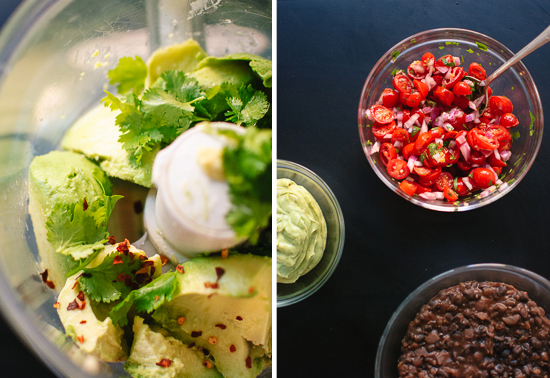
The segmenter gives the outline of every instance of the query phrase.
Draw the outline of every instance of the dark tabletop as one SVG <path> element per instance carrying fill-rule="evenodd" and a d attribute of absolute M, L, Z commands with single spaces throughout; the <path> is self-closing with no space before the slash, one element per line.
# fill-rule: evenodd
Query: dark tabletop
<path fill-rule="evenodd" d="M 451 269 L 473 263 L 504 263 L 526 268 L 550 279 L 550 174 L 550 135 L 546 132 L 536 161 L 520 185 L 496 203 L 465 213 L 439 213 L 411 204 L 388 189 L 373 172 L 361 148 L 357 124 L 357 110 L 362 87 L 371 69 L 382 55 L 394 45 L 409 36 L 428 29 L 454 27 L 475 30 L 496 39 L 516 53 L 550 24 L 550 3 L 546 0 L 499 1 L 477 0 L 443 1 L 439 0 L 415 1 L 302 0 L 277 2 L 277 100 L 277 157 L 304 165 L 319 175 L 335 193 L 343 210 L 346 228 L 345 245 L 341 261 L 331 279 L 313 296 L 297 304 L 277 310 L 278 377 L 373 377 L 377 346 L 384 329 L 392 314 L 409 293 L 431 277 Z M 545 110 L 550 109 L 550 45 L 546 45 L 523 60 L 535 81 Z"/>

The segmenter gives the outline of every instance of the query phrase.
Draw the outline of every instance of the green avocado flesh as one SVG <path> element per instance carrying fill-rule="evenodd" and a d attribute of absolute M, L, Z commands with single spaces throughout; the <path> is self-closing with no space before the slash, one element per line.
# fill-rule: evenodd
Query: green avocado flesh
<path fill-rule="evenodd" d="M 91 203 L 104 193 L 111 195 L 111 183 L 103 171 L 95 164 L 79 154 L 71 152 L 53 151 L 45 155 L 35 157 L 30 166 L 29 211 L 32 221 L 37 244 L 43 267 L 48 270 L 49 279 L 54 283 L 56 290 L 60 291 L 66 280 L 65 274 L 70 271 L 75 262 L 71 256 L 57 253 L 47 238 L 47 230 L 46 223 L 55 205 L 69 205 L 85 199 Z"/>

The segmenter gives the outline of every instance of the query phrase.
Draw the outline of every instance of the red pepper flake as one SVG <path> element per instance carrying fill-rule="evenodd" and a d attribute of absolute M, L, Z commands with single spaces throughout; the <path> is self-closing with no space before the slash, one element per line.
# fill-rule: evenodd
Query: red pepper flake
<path fill-rule="evenodd" d="M 139 257 L 139 261 L 140 260 L 144 261 L 142 260 L 147 260 L 147 256 L 145 255 L 141 255 L 140 253 Z"/>
<path fill-rule="evenodd" d="M 207 288 L 218 289 L 219 287 L 218 283 L 217 282 L 213 283 L 209 282 L 205 282 L 204 284 L 205 288 Z"/>
<path fill-rule="evenodd" d="M 221 251 L 221 255 L 222 259 L 224 259 L 228 257 L 228 253 L 229 251 L 228 249 L 224 249 Z"/>
<path fill-rule="evenodd" d="M 88 208 L 88 204 L 86 198 L 84 198 L 83 205 L 83 211 L 86 211 Z"/>
<path fill-rule="evenodd" d="M 223 330 L 227 328 L 226 327 L 225 325 L 220 323 L 221 324 L 216 324 L 215 327 L 217 327 Z"/>
<path fill-rule="evenodd" d="M 127 275 L 126 273 L 124 282 L 125 286 L 130 287 L 132 283 L 132 278 L 128 273 Z"/>
<path fill-rule="evenodd" d="M 113 265 L 115 265 L 122 264 L 123 262 L 122 256 L 121 255 L 117 255 L 113 260 Z"/>
<path fill-rule="evenodd" d="M 84 320 L 80 321 L 80 324 L 86 324 L 87 322 L 87 320 Z"/>
<path fill-rule="evenodd" d="M 193 342 L 189 344 L 188 347 L 189 348 L 193 348 L 195 345 L 195 343 Z"/>
<path fill-rule="evenodd" d="M 250 369 L 252 368 L 252 361 L 250 356 L 249 355 L 246 359 L 246 367 Z"/>
<path fill-rule="evenodd" d="M 116 237 L 114 235 L 111 235 L 110 237 L 109 235 L 108 242 L 111 246 L 112 245 L 116 244 Z"/>
<path fill-rule="evenodd" d="M 248 291 L 249 294 L 252 294 L 254 292 L 254 288 L 255 287 L 251 286 Z"/>
<path fill-rule="evenodd" d="M 148 261 L 144 261 L 142 266 L 146 267 L 151 266 L 155 265 L 154 264 L 154 261 L 150 260 L 146 260 Z"/>
<path fill-rule="evenodd" d="M 84 301 L 85 297 L 83 291 L 79 291 L 78 296 L 77 294 L 77 298 L 81 301 Z"/>
<path fill-rule="evenodd" d="M 132 252 L 128 252 L 128 256 L 130 257 L 130 261 L 133 261 L 134 257 L 134 253 Z"/>
<path fill-rule="evenodd" d="M 120 252 L 124 254 L 124 255 L 128 255 L 129 250 L 130 246 L 130 242 L 126 239 L 125 238 L 124 242 L 120 242 L 117 247 L 116 249 Z"/>
<path fill-rule="evenodd" d="M 165 367 L 166 368 L 170 367 L 170 366 L 172 362 L 171 360 L 164 358 L 161 361 L 156 363 L 157 366 Z"/>
<path fill-rule="evenodd" d="M 86 304 L 86 302 L 84 301 L 78 303 L 78 308 L 79 310 L 83 310 L 85 308 Z"/>
<path fill-rule="evenodd" d="M 78 284 L 78 279 L 76 279 L 71 289 L 74 289 Z"/>
<path fill-rule="evenodd" d="M 161 263 L 163 267 L 169 260 L 166 256 L 162 255 L 160 255 Z"/>
<path fill-rule="evenodd" d="M 183 325 L 186 319 L 186 318 L 182 316 L 183 317 L 179 317 L 177 320 L 177 322 L 180 326 Z"/>
<path fill-rule="evenodd" d="M 77 302 L 76 299 L 69 303 L 69 305 L 67 307 L 67 311 L 75 310 L 79 307 Z"/>
<path fill-rule="evenodd" d="M 61 307 L 59 306 L 61 306 L 59 302 L 55 302 L 53 305 L 53 307 L 57 309 Z"/>
<path fill-rule="evenodd" d="M 120 273 L 117 277 L 117 278 L 120 282 L 124 282 L 125 278 L 125 274 L 124 273 Z"/>
<path fill-rule="evenodd" d="M 40 274 L 42 278 L 43 283 L 46 283 L 48 279 L 48 271 L 46 268 L 45 271 L 41 273 Z"/>
<path fill-rule="evenodd" d="M 54 289 L 55 289 L 55 284 L 51 281 L 47 280 L 49 281 L 46 281 L 46 284 L 49 288 Z"/>
<path fill-rule="evenodd" d="M 184 267 L 181 265 L 177 265 L 176 267 L 176 271 L 182 274 L 184 274 Z"/>
<path fill-rule="evenodd" d="M 142 274 L 148 274 L 149 270 L 149 267 L 147 266 L 141 266 L 143 267 L 139 269 L 139 270 L 135 272 L 135 275 Z"/>
<path fill-rule="evenodd" d="M 85 343 L 84 342 L 84 336 L 78 336 L 78 339 L 81 344 Z"/>
<path fill-rule="evenodd" d="M 217 280 L 218 282 L 220 278 L 224 275 L 225 271 L 224 269 L 220 267 L 216 267 Z"/>
<path fill-rule="evenodd" d="M 241 321 L 244 319 L 240 316 L 238 316 L 237 315 L 236 320 Z"/>
<path fill-rule="evenodd" d="M 210 361 L 206 360 L 204 361 L 203 362 L 203 366 L 204 366 L 208 369 L 212 368 L 212 363 Z"/>
<path fill-rule="evenodd" d="M 154 298 L 155 301 L 158 301 L 160 298 L 160 296 L 156 295 Z"/>
<path fill-rule="evenodd" d="M 192 337 L 197 338 L 195 337 L 200 337 L 202 335 L 202 331 L 192 331 L 191 334 Z"/>
<path fill-rule="evenodd" d="M 230 352 L 233 353 L 237 350 L 236 349 L 235 345 L 232 344 L 230 347 Z"/>

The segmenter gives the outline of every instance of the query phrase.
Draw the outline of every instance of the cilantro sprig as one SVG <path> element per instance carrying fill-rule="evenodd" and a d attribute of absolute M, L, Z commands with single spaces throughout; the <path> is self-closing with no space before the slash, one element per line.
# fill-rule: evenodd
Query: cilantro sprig
<path fill-rule="evenodd" d="M 147 75 L 147 68 L 141 57 L 137 56 L 133 59 L 129 57 L 124 57 L 119 60 L 117 67 L 109 71 L 107 76 L 110 79 L 109 84 L 113 85 L 118 84 L 117 88 L 118 94 L 125 94 L 131 91 L 138 93 L 144 89 L 145 80 Z"/>

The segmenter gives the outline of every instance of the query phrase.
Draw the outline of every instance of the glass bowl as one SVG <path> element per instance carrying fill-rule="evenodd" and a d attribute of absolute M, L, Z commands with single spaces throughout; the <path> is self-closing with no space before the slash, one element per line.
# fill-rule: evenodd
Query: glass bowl
<path fill-rule="evenodd" d="M 462 66 L 467 71 L 469 64 L 474 61 L 479 63 L 485 68 L 488 76 L 514 55 L 507 47 L 485 35 L 470 30 L 446 28 L 425 31 L 407 38 L 397 44 L 381 57 L 369 74 L 364 85 L 360 99 L 358 114 L 359 133 L 363 149 L 370 165 L 379 178 L 393 191 L 410 202 L 428 209 L 449 212 L 475 209 L 493 202 L 505 195 L 515 188 L 527 173 L 534 161 L 541 143 L 544 122 L 542 107 L 537 88 L 525 65 L 521 62 L 510 68 L 491 83 L 493 94 L 507 96 L 514 105 L 514 115 L 519 119 L 519 125 L 509 131 L 514 134 L 519 131 L 520 136 L 513 144 L 511 151 L 513 155 L 499 177 L 507 184 L 494 191 L 489 195 L 481 198 L 474 194 L 460 199 L 454 203 L 450 203 L 445 200 L 427 200 L 417 195 L 409 196 L 398 187 L 399 183 L 388 174 L 377 153 L 369 154 L 370 147 L 375 141 L 366 112 L 379 98 L 385 87 L 392 87 L 392 71 L 399 69 L 406 70 L 410 63 L 421 58 L 423 54 L 430 52 L 437 58 L 447 54 L 463 58 Z"/>
<path fill-rule="evenodd" d="M 42 270 L 28 211 L 28 169 L 33 157 L 57 148 L 64 133 L 83 113 L 99 103 L 105 89 L 117 91 L 107 83 L 106 73 L 117 64 L 119 57 L 140 55 L 144 60 L 157 48 L 195 38 L 208 54 L 216 56 L 240 52 L 246 52 L 272 59 L 272 1 L 258 0 L 190 1 L 169 0 L 28 0 L 23 2 L 0 33 L 0 161 L 0 236 L 4 247 L 0 256 L 0 311 L 23 341 L 60 377 L 128 377 L 121 364 L 103 364 L 93 357 L 82 353 L 66 335 L 53 306 L 57 294 L 43 284 L 39 274 Z M 110 226 L 120 223 L 122 229 L 135 225 L 129 216 L 119 216 Z M 147 191 L 143 190 L 139 195 L 144 199 Z M 129 211 L 133 214 L 133 203 L 129 203 Z M 143 230 L 135 229 L 136 238 Z"/>
<path fill-rule="evenodd" d="M 474 280 L 480 282 L 485 281 L 500 282 L 512 285 L 517 289 L 527 292 L 530 299 L 534 301 L 548 313 L 550 309 L 550 281 L 530 271 L 513 266 L 502 264 L 475 264 L 451 270 L 434 277 L 419 287 L 407 297 L 393 314 L 384 331 L 378 348 L 375 365 L 375 378 L 399 377 L 397 368 L 398 360 L 401 354 L 401 342 L 407 331 L 409 324 L 413 320 L 422 306 L 430 301 L 439 291 L 456 285 L 462 282 Z"/>
<path fill-rule="evenodd" d="M 298 164 L 283 160 L 277 160 L 277 178 L 287 178 L 304 187 L 310 192 L 320 206 L 327 225 L 327 238 L 325 250 L 322 258 L 316 267 L 292 284 L 277 283 L 277 307 L 284 307 L 298 302 L 312 295 L 328 280 L 334 271 L 341 257 L 344 245 L 345 229 L 342 211 L 334 194 L 324 181 L 312 171 Z"/>

